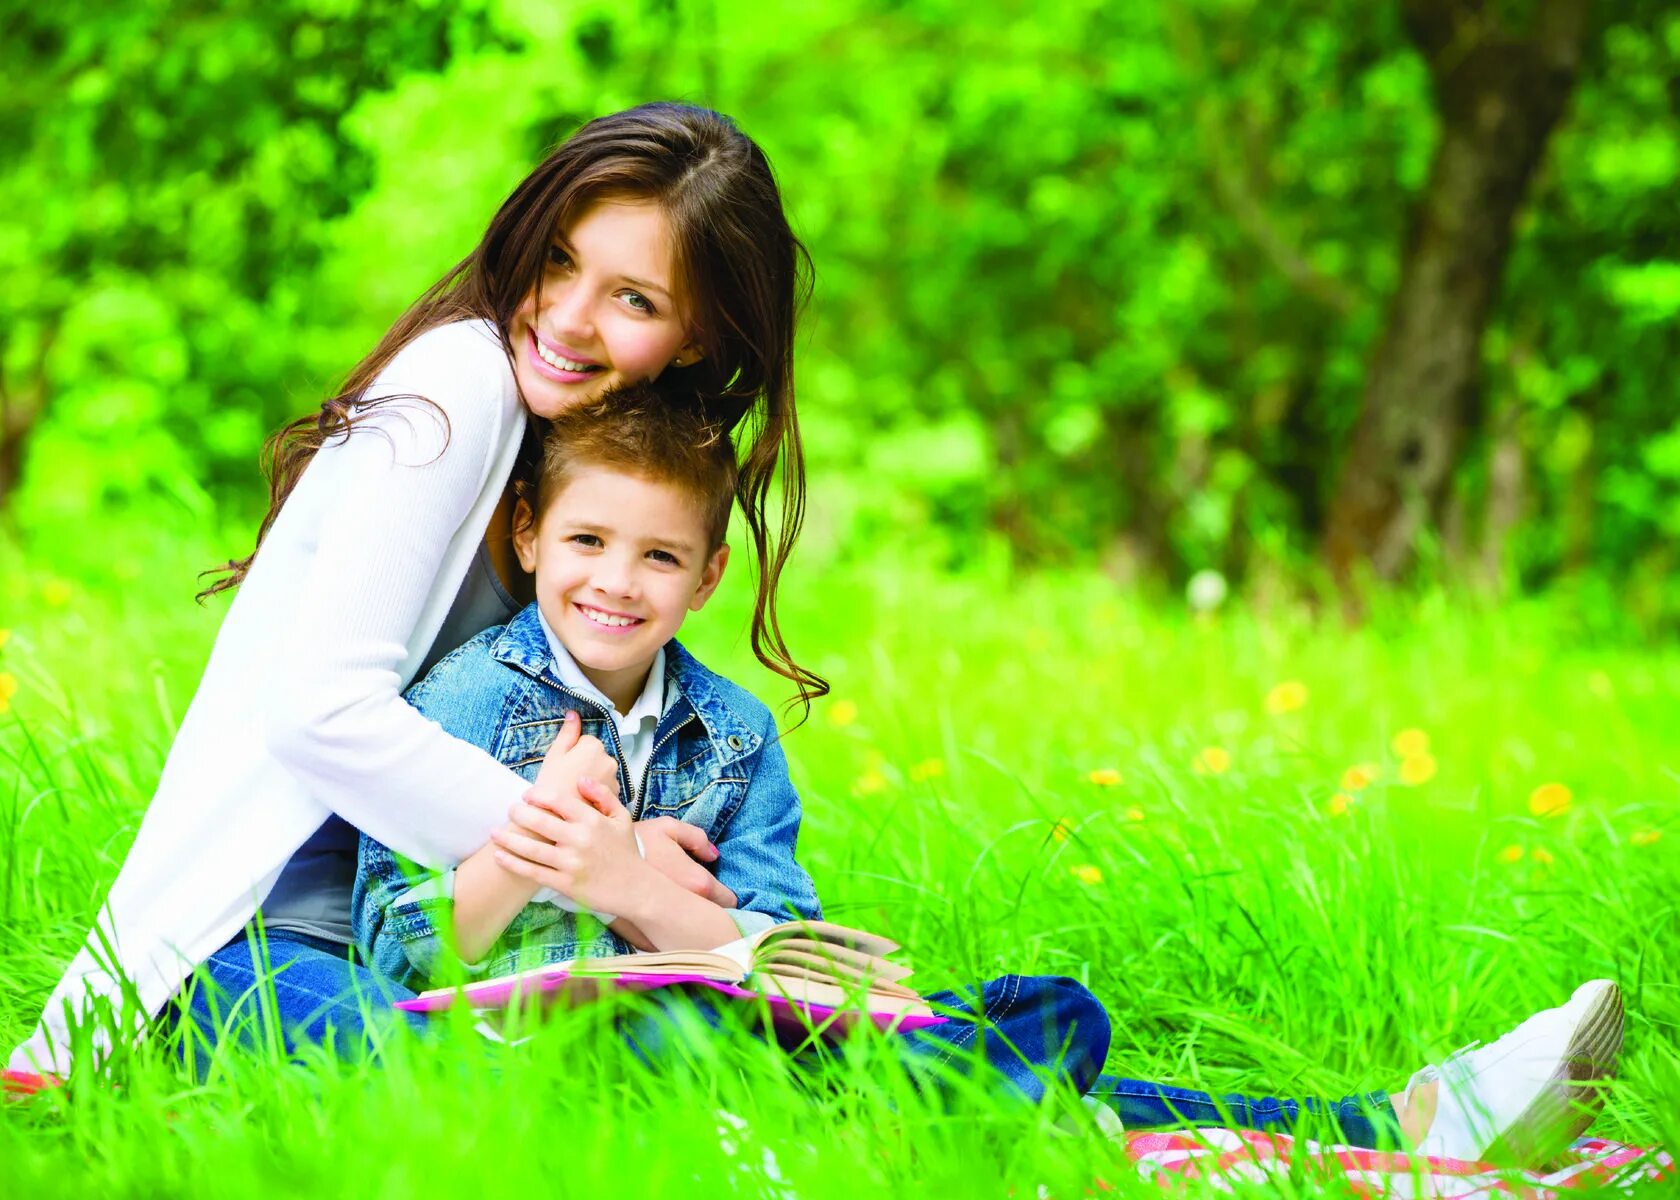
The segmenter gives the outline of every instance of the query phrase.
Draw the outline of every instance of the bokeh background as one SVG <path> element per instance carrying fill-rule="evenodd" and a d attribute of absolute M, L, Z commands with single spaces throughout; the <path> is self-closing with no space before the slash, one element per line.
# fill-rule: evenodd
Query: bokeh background
<path fill-rule="evenodd" d="M 1673 544 L 1680 525 L 1680 16 L 1671 2 L 1568 0 L 1165 0 L 1150 4 L 959 2 L 739 4 L 716 0 L 549 4 L 292 2 L 95 4 L 6 5 L 0 62 L 0 518 L 11 562 L 86 586 L 118 588 L 144 574 L 155 535 L 202 537 L 211 562 L 244 552 L 265 495 L 256 459 L 265 433 L 317 404 L 408 302 L 470 249 L 500 200 L 548 147 L 590 116 L 654 97 L 702 101 L 729 112 L 767 148 L 818 273 L 800 348 L 799 395 L 815 487 L 806 562 L 902 552 L 931 565 L 1093 566 L 1126 586 L 1174 592 L 1205 568 L 1250 598 L 1357 593 L 1372 579 L 1494 596 L 1546 591 L 1591 623 L 1661 634 L 1680 613 Z"/>

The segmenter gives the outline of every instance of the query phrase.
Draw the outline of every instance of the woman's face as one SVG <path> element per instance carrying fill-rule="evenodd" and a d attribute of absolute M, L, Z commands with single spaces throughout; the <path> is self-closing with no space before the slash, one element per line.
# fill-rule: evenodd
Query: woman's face
<path fill-rule="evenodd" d="M 651 203 L 613 200 L 594 204 L 552 245 L 540 288 L 532 291 L 515 313 L 509 330 L 518 382 L 530 411 L 539 416 L 553 416 L 618 384 L 655 378 L 675 361 L 685 366 L 700 356 L 688 337 L 685 300 L 675 276 L 668 223 L 662 209 Z"/>

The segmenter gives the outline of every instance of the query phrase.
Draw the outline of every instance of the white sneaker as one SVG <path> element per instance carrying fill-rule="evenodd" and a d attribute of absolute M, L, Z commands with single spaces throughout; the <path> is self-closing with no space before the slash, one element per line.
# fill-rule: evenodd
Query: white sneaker
<path fill-rule="evenodd" d="M 1406 1086 L 1405 1102 L 1421 1083 L 1439 1080 L 1437 1108 L 1431 1127 L 1417 1149 L 1421 1154 L 1473 1161 L 1497 1161 L 1536 1167 L 1558 1154 L 1590 1124 L 1602 1102 L 1601 1091 L 1590 1083 L 1611 1074 L 1623 1039 L 1623 1007 L 1616 983 L 1597 979 L 1579 987 L 1564 1006 L 1538 1012 L 1490 1045 L 1458 1051 L 1439 1066 L 1423 1067 Z"/>

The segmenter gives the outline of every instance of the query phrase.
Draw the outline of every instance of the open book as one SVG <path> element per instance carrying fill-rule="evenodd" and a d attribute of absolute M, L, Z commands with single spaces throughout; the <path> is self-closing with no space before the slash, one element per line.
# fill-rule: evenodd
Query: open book
<path fill-rule="evenodd" d="M 709 950 L 639 953 L 558 963 L 454 988 L 433 989 L 396 1005 L 408 1011 L 439 1012 L 461 1003 L 483 1011 L 516 1006 L 534 999 L 563 1004 L 586 1003 L 608 990 L 645 990 L 680 984 L 700 985 L 732 997 L 766 1001 L 775 1024 L 842 1032 L 863 1018 L 882 1028 L 914 1029 L 944 1022 L 902 981 L 911 974 L 910 967 L 885 961 L 899 946 L 879 936 L 821 921 L 797 921 L 776 925 L 758 934 Z"/>

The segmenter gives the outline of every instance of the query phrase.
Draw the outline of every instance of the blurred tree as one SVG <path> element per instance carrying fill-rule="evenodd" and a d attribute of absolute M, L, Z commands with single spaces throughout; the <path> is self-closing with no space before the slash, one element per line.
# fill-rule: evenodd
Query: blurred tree
<path fill-rule="evenodd" d="M 1517 5 L 1482 0 L 1401 0 L 1404 27 L 1428 66 L 1440 129 L 1427 183 L 1410 218 L 1398 284 L 1374 353 L 1356 423 L 1329 511 L 1324 543 L 1329 566 L 1344 590 L 1353 586 L 1356 569 L 1367 564 L 1382 578 L 1393 578 L 1410 559 L 1419 531 L 1436 520 L 1446 484 L 1457 464 L 1482 377 L 1482 338 L 1503 277 L 1516 215 L 1576 80 L 1588 37 L 1589 0 L 1541 0 Z"/>
<path fill-rule="evenodd" d="M 54 4 L 6 3 L 0 65 L 8 82 L 0 102 L 0 271 L 8 280 L 0 305 L 0 508 L 20 480 L 26 450 L 51 406 L 87 403 L 102 412 L 78 423 L 81 435 L 107 433 L 95 472 L 63 483 L 85 503 L 104 493 L 157 487 L 189 496 L 233 456 L 248 474 L 252 431 L 267 426 L 284 379 L 300 369 L 283 331 L 308 299 L 299 289 L 319 256 L 323 232 L 372 182 L 370 153 L 344 133 L 340 122 L 359 100 L 411 71 L 439 69 L 454 54 L 495 40 L 481 5 L 378 1 L 350 5 L 320 0 L 205 5 L 175 0 L 119 5 L 66 0 Z M 60 455 L 61 470 L 72 471 L 74 455 Z"/>

